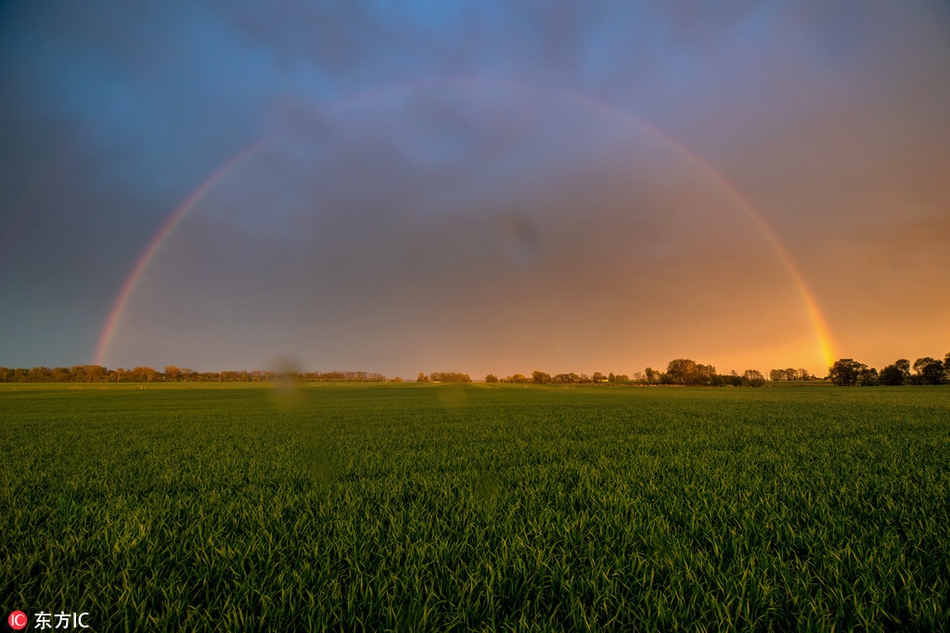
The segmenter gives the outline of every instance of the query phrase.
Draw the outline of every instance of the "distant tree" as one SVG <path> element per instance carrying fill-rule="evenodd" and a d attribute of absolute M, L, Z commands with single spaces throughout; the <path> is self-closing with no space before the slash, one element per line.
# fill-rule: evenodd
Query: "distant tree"
<path fill-rule="evenodd" d="M 905 384 L 917 384 L 911 372 L 911 364 L 909 360 L 905 359 L 898 359 L 894 364 L 902 373 Z"/>
<path fill-rule="evenodd" d="M 650 385 L 654 385 L 658 383 L 660 378 L 660 372 L 650 367 L 646 367 L 644 371 L 644 375 L 646 383 Z"/>
<path fill-rule="evenodd" d="M 904 373 L 895 364 L 891 364 L 882 369 L 879 376 L 879 382 L 884 385 L 891 386 L 896 386 L 903 385 L 905 381 Z"/>
<path fill-rule="evenodd" d="M 141 366 L 137 366 L 130 371 L 129 373 L 131 380 L 138 382 L 151 382 L 157 376 L 158 372 L 154 369 L 150 367 Z"/>
<path fill-rule="evenodd" d="M 669 362 L 667 368 L 666 373 L 673 384 L 689 385 L 694 383 L 697 366 L 694 360 L 688 359 L 674 359 Z"/>
<path fill-rule="evenodd" d="M 674 359 L 668 363 L 667 372 L 668 379 L 671 384 L 694 385 L 708 385 L 712 384 L 712 379 L 716 372 L 715 366 L 700 364 L 690 359 Z"/>
<path fill-rule="evenodd" d="M 485 380 L 486 383 L 499 383 L 498 379 L 496 375 L 490 373 L 486 375 Z"/>
<path fill-rule="evenodd" d="M 862 370 L 867 368 L 865 365 L 857 362 L 852 359 L 840 359 L 833 364 L 829 369 L 829 377 L 835 386 L 852 386 L 856 385 Z"/>
<path fill-rule="evenodd" d="M 607 382 L 608 378 L 600 372 L 594 372 L 590 380 L 595 383 L 600 383 Z"/>
<path fill-rule="evenodd" d="M 428 382 L 428 377 L 422 372 L 420 372 L 417 377 L 416 381 L 417 383 L 421 383 Z"/>
<path fill-rule="evenodd" d="M 742 383 L 751 387 L 760 387 L 765 385 L 766 381 L 763 375 L 758 370 L 750 369 L 745 371 L 742 377 Z"/>
<path fill-rule="evenodd" d="M 943 380 L 944 367 L 942 362 L 930 357 L 924 357 L 916 360 L 913 365 L 916 376 L 919 380 L 919 384 L 930 384 L 934 385 L 941 384 Z"/>
<path fill-rule="evenodd" d="M 532 372 L 532 381 L 536 384 L 547 384 L 551 382 L 551 376 L 544 372 L 536 370 Z"/>
<path fill-rule="evenodd" d="M 769 372 L 769 379 L 772 381 L 793 381 L 808 380 L 812 379 L 807 370 L 802 368 L 797 369 L 793 368 L 787 368 L 783 369 L 774 369 Z"/>
<path fill-rule="evenodd" d="M 717 375 L 715 367 L 710 365 L 697 364 L 696 371 L 694 379 L 696 384 L 705 385 L 712 385 L 713 377 Z"/>
<path fill-rule="evenodd" d="M 179 367 L 173 365 L 169 365 L 164 367 L 164 375 L 166 381 L 176 382 L 180 380 L 182 372 Z"/>
<path fill-rule="evenodd" d="M 429 377 L 432 382 L 451 383 L 466 383 L 471 382 L 471 377 L 467 374 L 456 372 L 432 372 Z"/>
<path fill-rule="evenodd" d="M 876 369 L 867 367 L 862 367 L 859 372 L 858 379 L 858 384 L 862 386 L 878 386 L 880 383 L 878 373 Z"/>

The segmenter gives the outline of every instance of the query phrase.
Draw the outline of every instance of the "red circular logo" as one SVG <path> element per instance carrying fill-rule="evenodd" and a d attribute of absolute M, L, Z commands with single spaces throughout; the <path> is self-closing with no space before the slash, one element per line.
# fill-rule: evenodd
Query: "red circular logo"
<path fill-rule="evenodd" d="M 28 616 L 22 611 L 13 611 L 8 618 L 8 623 L 11 628 L 15 630 L 22 630 L 28 625 Z"/>

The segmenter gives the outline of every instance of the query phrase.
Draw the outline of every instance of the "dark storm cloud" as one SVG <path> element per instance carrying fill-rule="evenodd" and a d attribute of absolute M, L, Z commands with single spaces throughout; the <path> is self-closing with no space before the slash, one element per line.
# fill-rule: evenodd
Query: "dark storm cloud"
<path fill-rule="evenodd" d="M 841 343 L 871 363 L 891 362 L 864 342 L 884 325 L 862 311 L 878 305 L 872 280 L 911 275 L 894 301 L 926 304 L 931 318 L 948 306 L 932 296 L 949 296 L 945 274 L 924 281 L 914 272 L 941 253 L 950 148 L 950 22 L 945 7 L 926 3 L 730 3 L 726 6 L 626 3 L 281 2 L 273 3 L 21 3 L 0 8 L 0 267 L 1 365 L 68 364 L 89 361 L 105 316 L 137 257 L 174 208 L 236 153 L 264 138 L 262 147 L 208 194 L 160 251 L 124 317 L 109 364 L 184 363 L 212 369 L 222 363 L 250 366 L 290 352 L 303 363 L 405 373 L 448 362 L 463 371 L 529 371 L 535 359 L 591 371 L 599 361 L 660 364 L 684 343 L 723 359 L 813 365 L 812 336 L 788 277 L 763 238 L 713 178 L 621 113 L 638 115 L 696 152 L 734 181 L 780 238 L 819 298 Z M 896 341 L 921 346 L 939 335 L 919 330 Z M 731 284 L 725 271 L 759 270 Z M 840 264 L 844 252 L 862 279 Z M 789 336 L 773 340 L 779 324 Z"/>

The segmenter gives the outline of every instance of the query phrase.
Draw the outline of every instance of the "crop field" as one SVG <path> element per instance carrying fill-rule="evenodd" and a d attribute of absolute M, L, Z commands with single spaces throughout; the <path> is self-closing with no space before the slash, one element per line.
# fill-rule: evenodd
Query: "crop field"
<path fill-rule="evenodd" d="M 194 385 L 92 385 L 3 385 L 0 389 L 0 605 L 4 610 L 35 613 L 88 612 L 87 622 L 95 631 L 500 630 L 950 630 L 950 388 L 850 388 L 784 386 L 755 389 L 567 387 L 496 385 L 337 384 L 294 387 Z"/>

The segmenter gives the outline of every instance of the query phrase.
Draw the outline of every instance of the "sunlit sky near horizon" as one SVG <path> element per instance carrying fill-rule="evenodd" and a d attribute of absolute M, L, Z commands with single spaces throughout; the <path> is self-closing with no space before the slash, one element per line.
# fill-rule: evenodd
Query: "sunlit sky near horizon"
<path fill-rule="evenodd" d="M 803 367 L 824 376 L 829 358 L 849 357 L 879 368 L 899 358 L 943 357 L 950 349 L 950 10 L 940 2 L 543 3 L 381 2 L 4 2 L 0 13 L 0 366 L 183 366 L 198 370 L 265 369 L 290 361 L 306 370 L 361 370 L 406 377 L 433 370 L 505 375 L 533 371 L 632 374 L 681 356 L 729 370 Z"/>

